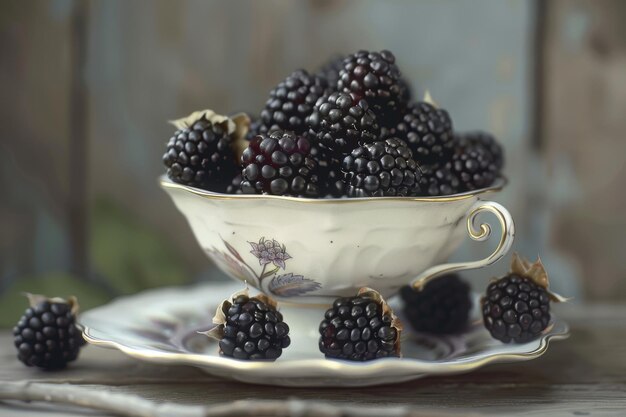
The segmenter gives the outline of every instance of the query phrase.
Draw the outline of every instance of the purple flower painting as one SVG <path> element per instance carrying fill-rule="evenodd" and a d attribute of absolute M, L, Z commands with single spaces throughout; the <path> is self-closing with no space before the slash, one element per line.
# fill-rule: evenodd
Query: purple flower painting
<path fill-rule="evenodd" d="M 235 247 L 223 239 L 227 252 L 219 250 L 214 247 L 207 250 L 213 260 L 237 278 L 254 283 L 258 289 L 265 290 L 261 284 L 265 278 L 272 277 L 267 290 L 274 295 L 282 297 L 291 297 L 300 296 L 306 293 L 315 291 L 321 288 L 321 284 L 313 280 L 293 272 L 287 272 L 281 275 L 277 275 L 278 271 L 287 269 L 286 261 L 293 258 L 286 250 L 286 246 L 275 239 L 268 239 L 262 237 L 256 242 L 249 241 L 251 248 L 250 253 L 257 259 L 262 268 L 259 273 L 247 263 Z"/>
<path fill-rule="evenodd" d="M 268 240 L 267 241 L 263 236 L 258 243 L 252 242 L 248 242 L 252 247 L 250 253 L 259 259 L 259 264 L 263 266 L 272 263 L 277 267 L 285 269 L 285 261 L 291 258 L 291 257 L 286 251 L 285 245 L 282 245 L 274 239 Z"/>

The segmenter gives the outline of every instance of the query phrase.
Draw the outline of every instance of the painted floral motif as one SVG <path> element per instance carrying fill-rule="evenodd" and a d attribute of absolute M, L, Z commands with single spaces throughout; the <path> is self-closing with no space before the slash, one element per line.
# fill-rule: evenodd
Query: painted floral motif
<path fill-rule="evenodd" d="M 282 275 L 273 277 L 269 285 L 269 289 L 273 294 L 284 297 L 298 296 L 308 292 L 317 290 L 321 288 L 321 284 L 313 280 L 305 278 L 301 275 L 295 275 L 291 273 L 289 273 Z"/>
<path fill-rule="evenodd" d="M 252 249 L 250 253 L 258 260 L 263 269 L 259 273 L 247 263 L 236 249 L 226 241 L 222 239 L 227 251 L 223 251 L 214 247 L 207 250 L 210 256 L 222 267 L 241 280 L 255 283 L 257 288 L 263 291 L 267 290 L 276 296 L 287 297 L 299 296 L 320 289 L 321 284 L 313 280 L 291 272 L 277 275 L 279 269 L 286 270 L 286 261 L 293 258 L 287 252 L 285 245 L 274 239 L 268 239 L 261 237 L 258 242 L 248 242 Z M 267 288 L 261 285 L 267 277 L 272 277 Z M 274 267 L 268 270 L 268 265 Z"/>
<path fill-rule="evenodd" d="M 280 268 L 285 269 L 285 261 L 291 258 L 291 257 L 286 251 L 285 245 L 282 245 L 274 239 L 266 240 L 263 236 L 258 243 L 252 242 L 248 242 L 252 247 L 250 253 L 259 259 L 259 265 L 265 265 L 271 263 Z"/>

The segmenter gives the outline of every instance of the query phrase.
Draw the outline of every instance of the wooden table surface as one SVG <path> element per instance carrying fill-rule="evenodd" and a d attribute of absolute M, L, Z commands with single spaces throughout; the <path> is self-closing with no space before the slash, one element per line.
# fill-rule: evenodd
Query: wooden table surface
<path fill-rule="evenodd" d="M 203 405 L 227 404 L 237 400 L 290 400 L 292 404 L 328 404 L 328 415 L 345 415 L 345 407 L 368 409 L 371 415 L 383 415 L 393 411 L 394 415 L 443 416 L 473 415 L 552 416 L 626 416 L 626 306 L 595 306 L 585 307 L 571 305 L 557 307 L 559 313 L 571 324 L 572 334 L 568 340 L 553 343 L 544 357 L 525 363 L 492 365 L 465 375 L 434 377 L 396 385 L 352 389 L 282 388 L 250 385 L 214 378 L 194 368 L 183 366 L 163 366 L 135 361 L 116 351 L 89 346 L 84 349 L 78 362 L 63 372 L 43 372 L 22 366 L 16 359 L 10 333 L 6 331 L 0 332 L 0 385 L 8 381 L 31 381 L 53 383 L 68 383 L 105 391 L 129 393 L 160 403 L 171 402 L 176 404 Z M 37 403 L 11 401 L 0 403 L 0 416 L 15 416 L 108 415 L 95 412 Z M 307 408 L 293 407 L 280 415 L 314 415 L 302 411 Z"/>

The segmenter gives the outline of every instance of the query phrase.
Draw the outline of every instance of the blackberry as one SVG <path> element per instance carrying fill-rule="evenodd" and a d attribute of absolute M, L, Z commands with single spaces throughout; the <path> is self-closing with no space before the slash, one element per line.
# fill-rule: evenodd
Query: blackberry
<path fill-rule="evenodd" d="M 404 315 L 414 329 L 419 332 L 425 332 L 435 334 L 453 334 L 461 332 L 467 327 L 470 310 L 472 305 L 469 285 L 463 281 L 455 274 L 451 274 L 436 279 L 427 283 L 419 292 L 408 286 L 402 288 L 400 294 L 404 302 Z"/>
<path fill-rule="evenodd" d="M 241 158 L 243 169 L 241 187 L 242 191 L 247 194 L 256 193 L 266 193 L 276 195 L 284 195 L 314 197 L 319 196 L 317 165 L 315 160 L 311 155 L 311 146 L 309 140 L 292 132 L 286 132 L 275 130 L 270 133 L 258 135 L 251 140 L 248 147 L 244 150 Z"/>
<path fill-rule="evenodd" d="M 500 176 L 500 170 L 504 163 L 502 149 L 492 136 L 478 132 L 474 133 L 456 135 L 454 142 L 455 148 L 451 164 L 452 170 L 461 182 L 461 188 L 464 190 L 473 190 L 488 187 Z"/>
<path fill-rule="evenodd" d="M 380 131 L 374 114 L 365 99 L 356 100 L 349 94 L 335 92 L 327 96 L 323 96 L 317 102 L 314 110 L 307 120 L 309 127 L 309 135 L 314 138 L 322 145 L 337 154 L 346 155 L 357 146 L 376 140 Z"/>
<path fill-rule="evenodd" d="M 347 187 L 347 193 L 348 197 L 389 196 L 413 196 L 419 192 L 419 186 L 420 174 L 416 163 L 412 158 L 412 153 L 404 141 L 396 138 L 388 138 L 388 139 L 357 147 L 343 160 L 342 169 Z"/>
<path fill-rule="evenodd" d="M 448 157 L 452 150 L 453 144 L 453 128 L 452 121 L 446 110 L 438 108 L 426 102 L 417 102 L 410 106 L 400 122 L 395 129 L 395 134 L 402 139 L 405 140 L 413 152 L 416 160 L 427 163 L 437 162 Z"/>
<path fill-rule="evenodd" d="M 449 162 L 441 164 L 419 165 L 418 169 L 420 176 L 419 183 L 420 195 L 427 196 L 440 196 L 456 194 L 461 190 L 461 185 L 459 179 L 452 171 Z"/>
<path fill-rule="evenodd" d="M 340 72 L 343 67 L 343 62 L 346 57 L 343 55 L 337 55 L 330 59 L 318 70 L 317 75 L 325 79 L 327 82 L 329 89 L 335 89 L 339 80 L 340 76 Z"/>
<path fill-rule="evenodd" d="M 243 179 L 241 171 L 232 178 L 231 183 L 227 186 L 226 191 L 227 194 L 242 194 L 241 185 Z"/>
<path fill-rule="evenodd" d="M 343 181 L 343 175 L 341 171 L 341 160 L 335 157 L 332 151 L 329 150 L 320 146 L 314 146 L 311 151 L 311 155 L 317 162 L 318 166 L 319 180 L 320 196 L 333 198 L 345 196 L 345 184 Z"/>
<path fill-rule="evenodd" d="M 401 74 L 395 63 L 395 57 L 391 52 L 384 50 L 380 52 L 359 51 L 345 58 L 343 62 L 343 67 L 340 72 L 340 77 L 337 83 L 337 89 L 342 92 L 354 94 L 356 100 L 365 99 L 369 102 L 377 116 L 381 125 L 386 126 L 394 125 L 398 120 L 406 104 L 405 98 L 406 96 L 404 83 L 400 82 Z"/>
<path fill-rule="evenodd" d="M 366 294 L 362 294 L 356 297 L 336 299 L 331 308 L 326 311 L 324 318 L 319 327 L 320 336 L 319 349 L 328 358 L 335 358 L 356 361 L 363 361 L 387 357 L 399 356 L 399 344 L 400 330 L 396 323 L 392 312 L 379 300 Z"/>
<path fill-rule="evenodd" d="M 550 321 L 550 297 L 546 289 L 535 283 L 530 279 L 515 273 L 511 273 L 490 284 L 482 301 L 482 309 L 484 324 L 491 336 L 505 343 L 513 342 L 518 343 L 525 343 L 538 337 L 544 329 L 546 329 Z"/>
<path fill-rule="evenodd" d="M 175 182 L 187 185 L 221 192 L 224 191 L 230 180 L 236 173 L 238 168 L 235 162 L 236 158 L 234 151 L 231 146 L 231 138 L 221 125 L 212 123 L 204 118 L 194 122 L 191 126 L 177 130 L 168 142 L 166 151 L 162 158 L 167 170 L 168 177 Z"/>
<path fill-rule="evenodd" d="M 282 314 L 262 296 L 250 297 L 246 294 L 239 294 L 234 297 L 231 302 L 227 301 L 222 304 L 221 308 L 226 318 L 226 322 L 222 324 L 219 345 L 221 355 L 246 360 L 256 360 L 265 359 L 274 360 L 281 356 L 282 350 L 290 345 L 289 327 L 283 320 Z"/>
<path fill-rule="evenodd" d="M 289 130 L 300 134 L 306 131 L 305 118 L 310 115 L 316 102 L 325 92 L 327 84 L 324 79 L 315 75 L 310 75 L 306 70 L 297 70 L 291 74 L 270 92 L 270 96 L 266 103 L 265 108 L 261 111 L 260 118 L 261 124 L 259 128 L 259 133 L 267 133 L 274 129 Z"/>
<path fill-rule="evenodd" d="M 67 363 L 75 360 L 78 356 L 80 348 L 84 343 L 80 330 L 76 327 L 74 310 L 77 305 L 75 299 L 66 300 L 58 299 L 35 299 L 30 296 L 31 306 L 25 312 L 13 329 L 14 339 L 14 344 L 18 351 L 18 359 L 26 365 L 47 369 L 60 369 L 66 367 Z"/>

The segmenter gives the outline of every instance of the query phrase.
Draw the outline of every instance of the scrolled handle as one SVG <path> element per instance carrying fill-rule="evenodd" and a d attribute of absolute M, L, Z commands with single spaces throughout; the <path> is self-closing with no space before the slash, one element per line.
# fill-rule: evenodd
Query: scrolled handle
<path fill-rule="evenodd" d="M 496 262 L 509 252 L 513 242 L 515 232 L 514 222 L 508 210 L 498 203 L 490 201 L 478 201 L 471 209 L 467 218 L 467 230 L 472 240 L 479 241 L 485 241 L 491 236 L 491 226 L 487 223 L 480 223 L 477 228 L 476 220 L 479 215 L 484 212 L 488 212 L 494 215 L 498 220 L 501 226 L 501 234 L 499 243 L 495 250 L 486 258 L 476 261 L 443 264 L 434 266 L 423 272 L 412 281 L 411 285 L 416 289 L 421 289 L 425 284 L 441 275 L 463 270 L 482 268 Z"/>

